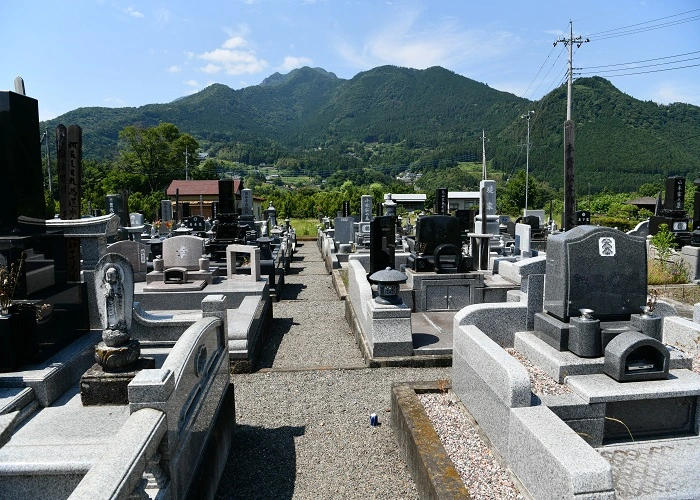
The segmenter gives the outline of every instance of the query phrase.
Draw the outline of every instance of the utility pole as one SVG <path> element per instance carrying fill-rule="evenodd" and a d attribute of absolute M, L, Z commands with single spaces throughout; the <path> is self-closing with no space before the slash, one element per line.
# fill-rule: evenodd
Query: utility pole
<path fill-rule="evenodd" d="M 567 120 L 571 120 L 572 96 L 573 64 L 573 45 L 576 44 L 578 49 L 584 43 L 590 42 L 588 38 L 584 39 L 580 36 L 573 38 L 573 28 L 572 21 L 570 21 L 570 29 L 569 38 L 565 38 L 561 37 L 554 42 L 554 47 L 561 41 L 568 49 L 568 73 L 567 96 Z"/>
<path fill-rule="evenodd" d="M 528 202 L 529 180 L 529 161 L 530 139 L 530 119 L 533 114 L 535 114 L 535 110 L 529 110 L 526 115 L 522 115 L 521 118 L 527 118 L 527 133 L 526 156 L 526 176 L 525 199 L 525 211 L 529 210 L 528 209 Z"/>
<path fill-rule="evenodd" d="M 567 99 L 567 117 L 564 126 L 564 211 L 562 218 L 562 228 L 566 231 L 571 229 L 576 225 L 575 215 L 576 203 L 574 179 L 574 122 L 571 117 L 572 99 L 573 61 L 573 45 L 576 44 L 578 48 L 584 43 L 588 42 L 588 39 L 583 39 L 579 36 L 574 39 L 572 22 L 570 20 L 570 29 L 569 38 L 565 38 L 561 37 L 553 43 L 555 47 L 560 41 L 568 47 L 568 76 Z"/>
<path fill-rule="evenodd" d="M 485 132 L 483 128 L 482 130 L 482 180 L 487 180 L 487 166 L 486 162 L 485 145 L 486 140 L 485 137 Z"/>
<path fill-rule="evenodd" d="M 185 168 L 186 166 L 186 180 L 189 180 L 188 175 L 188 146 L 186 145 L 185 157 L 186 163 Z"/>

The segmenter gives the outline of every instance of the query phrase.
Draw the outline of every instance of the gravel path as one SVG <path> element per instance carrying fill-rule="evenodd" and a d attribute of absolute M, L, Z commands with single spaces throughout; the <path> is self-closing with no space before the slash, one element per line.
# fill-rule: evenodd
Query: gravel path
<path fill-rule="evenodd" d="M 274 318 L 270 334 L 262 353 L 257 373 L 234 375 L 237 428 L 232 448 L 216 496 L 220 499 L 293 499 L 357 498 L 418 499 L 417 491 L 399 451 L 390 422 L 390 388 L 392 383 L 402 381 L 450 379 L 450 368 L 426 369 L 393 368 L 367 369 L 344 316 L 344 303 L 337 298 L 315 242 L 305 242 L 297 248 L 280 301 L 273 304 Z M 370 413 L 378 413 L 380 426 L 369 427 Z"/>

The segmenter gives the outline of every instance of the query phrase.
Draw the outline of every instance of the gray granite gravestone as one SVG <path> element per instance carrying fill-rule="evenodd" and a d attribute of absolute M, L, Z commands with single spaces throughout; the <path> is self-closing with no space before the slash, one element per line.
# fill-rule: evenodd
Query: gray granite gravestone
<path fill-rule="evenodd" d="M 564 233 L 550 236 L 548 240 L 544 308 L 550 314 L 562 321 L 568 321 L 570 317 L 579 315 L 579 309 L 590 309 L 594 311 L 594 317 L 602 321 L 629 320 L 631 314 L 639 313 L 647 298 L 647 265 L 645 239 L 631 236 L 615 229 L 593 226 L 578 226 Z"/>
<path fill-rule="evenodd" d="M 161 200 L 161 220 L 164 222 L 173 220 L 173 211 L 172 202 L 169 200 Z"/>
<path fill-rule="evenodd" d="M 483 234 L 492 234 L 496 235 L 499 233 L 498 222 L 498 218 L 496 214 L 496 182 L 492 180 L 482 180 L 480 183 L 481 198 L 479 208 L 479 212 L 476 217 L 476 225 L 475 232 Z"/>
<path fill-rule="evenodd" d="M 147 260 L 150 250 L 150 245 L 145 244 L 135 241 L 126 240 L 113 243 L 107 247 L 107 252 L 118 254 L 126 258 L 131 265 L 134 273 L 134 282 L 145 282 L 147 271 Z"/>
<path fill-rule="evenodd" d="M 244 218 L 253 217 L 253 197 L 251 189 L 243 189 L 241 192 L 241 217 Z"/>
<path fill-rule="evenodd" d="M 203 251 L 203 239 L 197 236 L 183 235 L 171 238 L 168 238 L 163 241 L 162 255 L 165 268 L 177 267 L 192 270 L 199 270 Z"/>
<path fill-rule="evenodd" d="M 354 228 L 354 219 L 351 217 L 336 217 L 334 221 L 334 227 L 335 231 L 334 236 L 334 241 L 339 244 L 347 244 L 353 242 Z"/>
<path fill-rule="evenodd" d="M 370 222 L 372 218 L 373 200 L 372 195 L 361 195 L 360 218 L 360 222 Z"/>

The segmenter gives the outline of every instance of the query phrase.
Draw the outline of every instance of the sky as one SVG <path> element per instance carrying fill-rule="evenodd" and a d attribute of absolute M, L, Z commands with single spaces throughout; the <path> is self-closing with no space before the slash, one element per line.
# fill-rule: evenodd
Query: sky
<path fill-rule="evenodd" d="M 700 3 L 696 0 L 587 0 L 568 2 L 513 0 L 404 0 L 383 1 L 355 0 L 72 0 L 63 2 L 36 0 L 29 2 L 5 2 L 0 19 L 0 90 L 13 90 L 15 76 L 23 77 L 27 94 L 39 101 L 40 120 L 48 120 L 79 107 L 135 107 L 155 103 L 165 103 L 199 91 L 216 82 L 236 89 L 256 85 L 275 72 L 286 73 L 301 66 L 320 67 L 346 80 L 362 72 L 385 64 L 420 69 L 439 66 L 503 91 L 535 101 L 566 81 L 568 48 L 561 40 L 569 40 L 570 21 L 574 37 L 590 41 L 573 45 L 574 77 L 598 75 L 608 79 L 619 89 L 637 99 L 665 104 L 681 102 L 700 106 Z"/>

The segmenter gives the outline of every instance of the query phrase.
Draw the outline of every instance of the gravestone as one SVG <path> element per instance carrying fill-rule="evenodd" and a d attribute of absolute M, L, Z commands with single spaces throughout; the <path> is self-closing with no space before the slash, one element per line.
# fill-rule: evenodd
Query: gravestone
<path fill-rule="evenodd" d="M 590 225 L 591 219 L 591 213 L 588 211 L 584 210 L 580 210 L 575 212 L 576 216 L 576 225 Z"/>
<path fill-rule="evenodd" d="M 218 213 L 223 213 L 227 214 L 232 213 L 236 213 L 235 206 L 235 202 L 234 181 L 229 179 L 223 179 L 218 181 L 219 198 Z"/>
<path fill-rule="evenodd" d="M 664 209 L 671 211 L 684 211 L 685 182 L 685 178 L 681 176 L 672 176 L 665 179 L 665 188 Z"/>
<path fill-rule="evenodd" d="M 37 226 L 20 224 L 18 219 L 21 215 L 38 221 L 46 220 L 43 184 L 44 180 L 42 170 L 38 105 L 37 100 L 14 92 L 0 91 L 0 163 L 2 167 L 3 183 L 7 187 L 0 198 L 0 234 L 9 235 L 17 230 L 24 235 L 26 231 L 39 232 L 44 230 L 34 231 Z"/>
<path fill-rule="evenodd" d="M 254 217 L 253 208 L 253 197 L 251 189 L 243 189 L 241 192 L 241 219 L 252 218 Z"/>
<path fill-rule="evenodd" d="M 466 209 L 460 209 L 456 211 L 455 216 L 459 222 L 459 228 L 462 242 L 467 242 L 468 239 L 467 234 L 473 232 L 474 232 L 474 224 L 476 212 L 474 210 Z"/>
<path fill-rule="evenodd" d="M 195 215 L 190 217 L 184 222 L 186 226 L 196 233 L 201 232 L 206 232 L 206 221 L 204 217 Z"/>
<path fill-rule="evenodd" d="M 637 314 L 647 300 L 647 265 L 645 240 L 614 229 L 594 226 L 578 226 L 567 232 L 550 236 L 548 240 L 544 308 L 547 312 L 562 321 L 568 322 L 570 317 L 579 315 L 579 309 L 591 309 L 595 318 L 604 321 L 629 320 L 631 314 Z"/>
<path fill-rule="evenodd" d="M 150 245 L 145 244 L 135 241 L 125 240 L 113 243 L 107 247 L 107 252 L 118 254 L 126 258 L 131 265 L 133 272 L 135 282 L 145 282 L 147 271 L 147 260 L 150 250 Z"/>
<path fill-rule="evenodd" d="M 480 197 L 479 212 L 476 217 L 475 232 L 482 234 L 491 234 L 496 235 L 499 233 L 498 222 L 498 218 L 496 214 L 496 182 L 492 180 L 482 180 L 480 183 Z"/>
<path fill-rule="evenodd" d="M 354 226 L 354 219 L 351 217 L 336 217 L 334 221 L 334 241 L 339 244 L 347 244 L 353 242 Z"/>
<path fill-rule="evenodd" d="M 448 188 L 436 188 L 436 215 L 448 215 L 449 208 L 448 201 Z"/>
<path fill-rule="evenodd" d="M 189 218 L 191 215 L 190 203 L 188 202 L 183 202 L 181 206 L 181 218 L 179 219 Z"/>
<path fill-rule="evenodd" d="M 362 195 L 361 197 L 360 218 L 360 222 L 370 222 L 372 219 L 372 215 L 373 199 L 371 195 Z"/>
<path fill-rule="evenodd" d="M 130 226 L 132 227 L 136 227 L 144 225 L 144 215 L 139 213 L 131 213 L 129 214 Z"/>
<path fill-rule="evenodd" d="M 190 270 L 199 270 L 203 251 L 203 239 L 197 236 L 184 235 L 165 239 L 163 243 L 162 255 L 165 268 L 174 267 L 184 268 Z"/>
<path fill-rule="evenodd" d="M 168 222 L 173 220 L 173 213 L 172 202 L 169 200 L 161 200 L 161 218 L 162 222 Z"/>
<path fill-rule="evenodd" d="M 439 245 L 446 244 L 454 245 L 461 248 L 461 243 L 459 222 L 458 218 L 447 215 L 435 215 L 429 216 L 419 217 L 416 223 L 416 250 L 422 254 L 431 255 Z"/>
<path fill-rule="evenodd" d="M 514 250 L 516 256 L 521 255 L 525 257 L 531 257 L 531 248 L 530 244 L 531 238 L 531 226 L 527 224 L 517 223 L 515 225 L 515 246 Z"/>
<path fill-rule="evenodd" d="M 370 264 L 369 275 L 384 270 L 388 267 L 394 270 L 395 266 L 395 231 L 396 219 L 392 216 L 380 216 L 373 219 L 370 223 Z"/>
<path fill-rule="evenodd" d="M 62 220 L 80 219 L 82 168 L 82 129 L 76 125 L 72 125 L 67 128 L 61 124 L 56 127 L 57 164 L 59 201 L 60 207 L 59 213 Z M 66 258 L 66 279 L 70 282 L 80 282 L 80 238 L 66 238 L 65 244 Z"/>
<path fill-rule="evenodd" d="M 350 202 L 348 201 L 343 201 L 342 210 L 342 216 L 345 217 L 350 217 Z"/>

